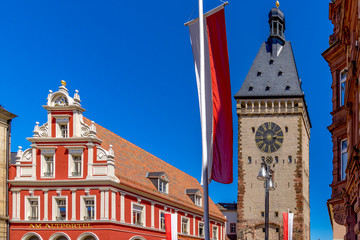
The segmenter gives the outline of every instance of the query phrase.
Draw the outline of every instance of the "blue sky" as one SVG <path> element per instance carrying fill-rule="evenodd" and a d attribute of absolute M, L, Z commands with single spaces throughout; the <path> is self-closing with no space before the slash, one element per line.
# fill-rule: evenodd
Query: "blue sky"
<path fill-rule="evenodd" d="M 72 95 L 77 88 L 81 97 L 83 107 L 87 110 L 85 116 L 189 174 L 199 179 L 201 174 L 201 142 L 200 123 L 194 66 L 188 31 L 183 23 L 198 16 L 197 0 L 147 1 L 120 1 L 66 0 L 10 1 L 1 2 L 0 13 L 0 79 L 1 85 L 0 104 L 19 116 L 13 121 L 12 142 L 12 151 L 17 151 L 17 146 L 30 147 L 25 137 L 31 137 L 36 120 L 43 124 L 46 120 L 46 112 L 43 108 L 49 89 L 56 91 L 60 85 L 60 80 L 64 79 Z M 328 46 L 328 38 L 333 28 L 328 18 L 328 0 L 319 0 L 310 2 L 282 0 L 279 7 L 286 15 L 286 40 L 291 40 L 299 73 L 302 80 L 313 128 L 311 133 L 310 160 L 311 239 L 331 239 L 332 235 L 326 204 L 331 192 L 329 185 L 332 181 L 332 147 L 330 135 L 326 128 L 331 122 L 331 77 L 329 69 L 321 54 Z M 275 0 L 242 1 L 229 0 L 229 5 L 225 8 L 232 91 L 233 95 L 239 90 L 262 42 L 266 40 L 269 31 L 267 14 L 275 4 Z M 214 182 L 210 184 L 210 195 L 215 202 L 235 202 L 237 194 L 237 181 L 229 185 L 218 184 Z M 237 176 L 237 125 L 234 99 L 233 101 L 234 135 L 234 175 Z M 207 11 L 222 3 L 218 0 L 205 0 L 203 10 Z"/>

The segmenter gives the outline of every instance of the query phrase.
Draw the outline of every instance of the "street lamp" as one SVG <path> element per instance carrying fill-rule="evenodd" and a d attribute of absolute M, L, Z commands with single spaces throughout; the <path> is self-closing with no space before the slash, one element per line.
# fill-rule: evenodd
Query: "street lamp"
<path fill-rule="evenodd" d="M 261 168 L 258 174 L 257 179 L 261 181 L 265 181 L 265 240 L 269 240 L 269 190 L 275 190 L 274 184 L 272 178 L 273 171 L 271 169 L 270 165 L 272 162 L 272 157 L 267 155 L 266 160 L 264 157 L 262 160 Z"/>

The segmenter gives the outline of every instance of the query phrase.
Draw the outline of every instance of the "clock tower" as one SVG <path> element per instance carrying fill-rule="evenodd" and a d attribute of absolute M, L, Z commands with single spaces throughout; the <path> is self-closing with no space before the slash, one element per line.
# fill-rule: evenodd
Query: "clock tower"
<path fill-rule="evenodd" d="M 309 145 L 311 125 L 303 92 L 301 88 L 301 81 L 298 75 L 291 44 L 284 36 L 285 24 L 285 15 L 279 8 L 271 8 L 269 15 L 270 33 L 267 41 L 263 43 L 245 79 L 241 88 L 235 96 L 237 104 L 238 126 L 238 221 L 237 231 L 238 239 L 249 240 L 264 239 L 265 233 L 265 195 L 264 182 L 258 180 L 257 175 L 264 160 L 272 167 L 272 179 L 276 190 L 270 192 L 269 211 L 269 239 L 283 239 L 283 225 L 282 212 L 294 212 L 293 233 L 293 239 L 310 239 L 310 212 L 309 189 Z"/>

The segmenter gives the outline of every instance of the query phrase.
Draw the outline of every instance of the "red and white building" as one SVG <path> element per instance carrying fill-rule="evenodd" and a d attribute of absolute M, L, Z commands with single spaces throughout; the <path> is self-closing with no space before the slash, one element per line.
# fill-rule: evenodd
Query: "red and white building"
<path fill-rule="evenodd" d="M 165 239 L 164 212 L 178 213 L 178 239 L 204 239 L 204 232 L 202 198 L 202 188 L 197 180 L 97 124 L 82 116 L 85 109 L 81 107 L 78 90 L 71 98 L 63 82 L 57 92 L 49 92 L 46 105 L 43 106 L 47 112 L 47 122 L 41 125 L 36 123 L 33 136 L 26 139 L 30 142 L 30 148 L 23 150 L 20 146 L 17 153 L 16 164 L 9 166 L 9 186 L 10 240 L 101 240 L 108 239 L 131 240 L 156 240 Z M 212 239 L 225 240 L 225 219 L 214 203 L 210 200 L 210 235 Z"/>

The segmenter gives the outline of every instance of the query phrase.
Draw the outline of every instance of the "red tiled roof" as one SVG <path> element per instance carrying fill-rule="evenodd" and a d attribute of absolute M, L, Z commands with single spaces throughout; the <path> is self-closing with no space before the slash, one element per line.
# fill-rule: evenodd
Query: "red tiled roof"
<path fill-rule="evenodd" d="M 101 145 L 104 149 L 109 150 L 109 145 L 113 145 L 115 156 L 116 175 L 119 179 L 121 184 L 127 185 L 131 187 L 151 194 L 160 196 L 165 199 L 182 204 L 194 209 L 203 211 L 202 209 L 196 206 L 185 192 L 186 189 L 199 189 L 203 196 L 203 189 L 199 182 L 193 177 L 185 173 L 173 166 L 158 158 L 114 133 L 107 129 L 95 123 L 97 131 L 97 137 L 103 141 Z M 158 191 L 146 175 L 147 172 L 165 172 L 169 179 L 169 194 L 163 194 Z M 212 215 L 225 220 L 224 216 L 219 210 L 210 198 L 209 206 L 210 210 L 210 216 Z M 89 125 L 91 125 L 91 121 L 84 117 L 84 122 Z"/>

